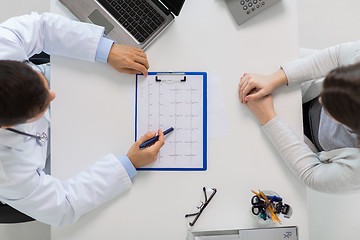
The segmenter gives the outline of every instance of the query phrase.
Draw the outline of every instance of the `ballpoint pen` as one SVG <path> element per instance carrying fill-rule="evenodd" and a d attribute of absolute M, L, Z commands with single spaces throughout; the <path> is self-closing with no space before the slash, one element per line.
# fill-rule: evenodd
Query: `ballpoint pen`
<path fill-rule="evenodd" d="M 159 137 L 158 135 L 146 141 L 139 146 L 140 150 L 141 149 L 145 148 L 153 144 L 157 141 L 158 141 Z M 172 127 L 170 127 L 170 128 L 164 131 L 163 134 L 165 135 L 169 133 L 175 129 Z"/>

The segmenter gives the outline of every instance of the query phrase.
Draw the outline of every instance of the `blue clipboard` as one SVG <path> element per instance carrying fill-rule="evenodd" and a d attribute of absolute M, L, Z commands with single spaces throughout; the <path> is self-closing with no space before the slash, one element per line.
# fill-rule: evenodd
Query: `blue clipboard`
<path fill-rule="evenodd" d="M 203 135 L 202 154 L 203 158 L 202 159 L 202 167 L 162 167 L 160 168 L 152 167 L 146 168 L 148 167 L 137 168 L 138 171 L 207 171 L 207 73 L 205 72 L 149 72 L 148 75 L 151 76 L 156 75 L 155 78 L 156 82 L 161 81 L 162 76 L 167 76 L 182 75 L 180 81 L 191 81 L 191 76 L 202 76 L 202 83 L 203 87 L 202 92 L 203 94 L 202 99 L 203 103 L 202 110 L 203 111 L 202 118 L 203 116 L 202 124 L 203 128 L 202 131 Z M 138 128 L 138 101 L 139 77 L 144 75 L 140 74 L 137 74 L 136 77 L 135 100 L 135 141 L 137 140 Z M 156 131 L 157 129 L 152 130 Z M 166 138 L 165 141 L 166 144 Z"/>

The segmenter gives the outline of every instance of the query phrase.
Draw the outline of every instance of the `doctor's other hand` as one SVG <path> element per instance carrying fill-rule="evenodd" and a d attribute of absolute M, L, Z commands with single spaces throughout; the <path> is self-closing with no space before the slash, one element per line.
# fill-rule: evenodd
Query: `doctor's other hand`
<path fill-rule="evenodd" d="M 275 88 L 279 87 L 288 83 L 287 78 L 283 70 L 281 69 L 269 75 L 249 74 L 245 73 L 241 78 L 239 84 L 239 96 L 241 103 L 245 103 L 251 100 L 258 99 L 262 97 L 271 93 Z"/>
<path fill-rule="evenodd" d="M 160 129 L 158 130 L 159 140 L 152 145 L 148 147 L 141 149 L 139 147 L 142 143 L 150 139 L 151 138 L 156 136 L 156 132 L 148 132 L 132 145 L 127 154 L 127 156 L 130 160 L 136 169 L 137 168 L 141 167 L 155 161 L 159 152 L 160 148 L 164 145 L 164 135 L 161 129 Z"/>
<path fill-rule="evenodd" d="M 260 121 L 261 125 L 264 125 L 269 121 L 275 117 L 276 117 L 276 114 L 274 109 L 273 100 L 271 94 L 270 94 L 263 97 L 253 100 L 247 102 L 246 105 L 249 109 L 258 119 Z"/>
<path fill-rule="evenodd" d="M 147 76 L 149 67 L 149 64 L 146 55 L 142 49 L 137 48 L 125 45 L 117 44 L 113 44 L 110 51 L 108 58 L 108 64 L 118 71 L 123 73 L 134 74 L 141 73 Z"/>

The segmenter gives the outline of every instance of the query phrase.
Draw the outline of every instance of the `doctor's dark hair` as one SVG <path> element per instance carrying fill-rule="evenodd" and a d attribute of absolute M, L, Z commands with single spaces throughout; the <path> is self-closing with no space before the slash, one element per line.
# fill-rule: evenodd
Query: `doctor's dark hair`
<path fill-rule="evenodd" d="M 323 90 L 320 95 L 322 104 L 327 112 L 335 119 L 339 122 L 349 127 L 352 131 L 358 135 L 358 143 L 360 143 L 359 139 L 360 133 L 360 63 L 356 64 L 337 68 L 331 71 L 326 77 L 323 84 Z"/>
<path fill-rule="evenodd" d="M 25 63 L 7 60 L 0 60 L 0 126 L 10 126 L 23 123 L 41 113 L 48 106 L 49 100 L 49 92 L 38 73 Z"/>

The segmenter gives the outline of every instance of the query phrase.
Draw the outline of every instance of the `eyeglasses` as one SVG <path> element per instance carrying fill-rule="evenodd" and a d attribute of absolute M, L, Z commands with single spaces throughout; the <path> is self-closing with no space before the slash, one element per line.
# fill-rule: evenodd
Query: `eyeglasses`
<path fill-rule="evenodd" d="M 196 208 L 200 210 L 196 213 L 188 214 L 185 215 L 185 218 L 191 217 L 195 216 L 194 220 L 190 222 L 189 223 L 189 224 L 191 227 L 194 226 L 194 225 L 203 211 L 210 202 L 212 198 L 213 198 L 217 191 L 217 189 L 215 188 L 207 188 L 203 187 L 204 199 L 205 197 L 204 201 L 200 201 L 200 206 L 196 206 L 198 207 Z M 209 197 L 208 199 L 207 192 L 211 192 Z"/>

